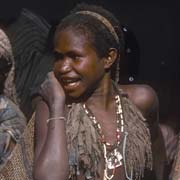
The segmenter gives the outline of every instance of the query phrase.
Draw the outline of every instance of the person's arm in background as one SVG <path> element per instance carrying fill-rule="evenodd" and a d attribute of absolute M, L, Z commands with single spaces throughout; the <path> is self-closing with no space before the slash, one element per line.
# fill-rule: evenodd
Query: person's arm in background
<path fill-rule="evenodd" d="M 179 134 L 177 147 L 175 148 L 176 150 L 176 152 L 174 160 L 172 167 L 172 168 L 169 179 L 172 180 L 179 180 L 180 178 L 180 134 Z"/>
<path fill-rule="evenodd" d="M 127 85 L 123 86 L 122 86 L 125 91 L 134 104 L 137 106 L 147 120 L 149 127 L 151 135 L 152 146 L 153 160 L 153 171 L 155 172 L 156 180 L 164 180 L 165 176 L 164 173 L 165 164 L 167 160 L 166 155 L 164 142 L 162 134 L 159 125 L 159 105 L 158 98 L 155 91 L 149 86 L 147 85 Z M 145 179 L 149 179 L 147 178 L 145 177 Z"/>

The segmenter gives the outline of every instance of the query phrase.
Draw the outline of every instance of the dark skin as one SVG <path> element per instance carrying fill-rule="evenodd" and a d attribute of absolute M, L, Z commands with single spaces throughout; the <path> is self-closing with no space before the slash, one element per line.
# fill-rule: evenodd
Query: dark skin
<path fill-rule="evenodd" d="M 59 32 L 56 40 L 55 41 L 55 50 L 56 60 L 54 66 L 54 72 L 50 72 L 41 86 L 40 93 L 44 100 L 40 101 L 37 105 L 36 110 L 36 125 L 35 130 L 36 134 L 34 178 L 37 180 L 63 180 L 68 179 L 69 170 L 67 149 L 65 127 L 65 121 L 61 120 L 52 120 L 47 125 L 46 121 L 48 118 L 55 117 L 66 116 L 66 102 L 80 102 L 85 103 L 92 112 L 101 126 L 104 135 L 107 142 L 113 145 L 116 141 L 116 119 L 114 95 L 116 94 L 110 76 L 109 70 L 117 57 L 117 50 L 113 48 L 110 48 L 106 57 L 100 58 L 86 37 L 86 36 L 71 27 Z M 120 86 L 129 96 L 129 97 L 137 106 L 142 112 L 145 117 L 153 124 L 157 118 L 157 98 L 153 90 L 149 86 L 130 85 L 125 86 Z M 121 166 L 116 170 L 114 180 L 125 180 L 123 166 Z M 100 178 L 95 178 L 98 180 L 103 179 L 104 160 L 102 156 L 102 160 L 99 165 L 101 170 Z M 81 173 L 78 179 L 84 179 L 84 175 Z M 153 116 L 153 119 L 148 118 Z"/>

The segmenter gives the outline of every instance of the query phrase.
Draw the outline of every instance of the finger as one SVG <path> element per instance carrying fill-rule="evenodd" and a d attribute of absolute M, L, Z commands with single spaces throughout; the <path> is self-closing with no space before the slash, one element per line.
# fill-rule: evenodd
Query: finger
<path fill-rule="evenodd" d="M 43 88 L 44 90 L 45 83 L 43 82 L 40 86 L 41 91 Z"/>
<path fill-rule="evenodd" d="M 54 73 L 55 72 L 52 71 L 48 72 L 47 77 L 54 77 Z"/>
<path fill-rule="evenodd" d="M 38 89 L 38 93 L 40 96 L 44 96 L 42 94 L 42 88 L 40 86 Z"/>
<path fill-rule="evenodd" d="M 47 86 L 45 81 L 40 85 L 39 90 L 39 92 L 43 97 L 46 90 L 46 88 Z"/>

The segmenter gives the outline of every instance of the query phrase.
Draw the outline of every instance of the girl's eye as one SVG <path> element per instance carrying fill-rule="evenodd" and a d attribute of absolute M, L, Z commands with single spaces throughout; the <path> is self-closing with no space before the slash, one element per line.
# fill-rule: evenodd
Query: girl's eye
<path fill-rule="evenodd" d="M 81 56 L 73 53 L 68 55 L 70 56 L 69 57 L 74 61 L 79 61 L 81 58 Z"/>
<path fill-rule="evenodd" d="M 54 52 L 54 60 L 55 62 L 63 59 L 64 57 L 64 55 L 62 53 Z"/>
<path fill-rule="evenodd" d="M 73 58 L 75 61 L 80 60 L 80 57 L 78 56 L 74 56 Z"/>

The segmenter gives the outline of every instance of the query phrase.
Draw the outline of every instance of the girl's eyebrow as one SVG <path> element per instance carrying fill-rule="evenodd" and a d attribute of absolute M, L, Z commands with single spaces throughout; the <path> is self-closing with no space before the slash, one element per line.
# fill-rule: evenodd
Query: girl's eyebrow
<path fill-rule="evenodd" d="M 64 54 L 60 52 L 56 51 L 53 51 L 53 55 L 54 55 L 56 59 L 62 59 L 64 56 Z"/>
<path fill-rule="evenodd" d="M 81 55 L 83 54 L 78 51 L 70 51 L 65 54 L 68 56 L 83 56 Z"/>
<path fill-rule="evenodd" d="M 71 50 L 69 51 L 64 53 L 54 50 L 53 54 L 57 56 L 65 56 L 68 55 L 66 56 L 73 55 L 82 55 L 83 54 L 80 50 L 76 49 Z"/>

